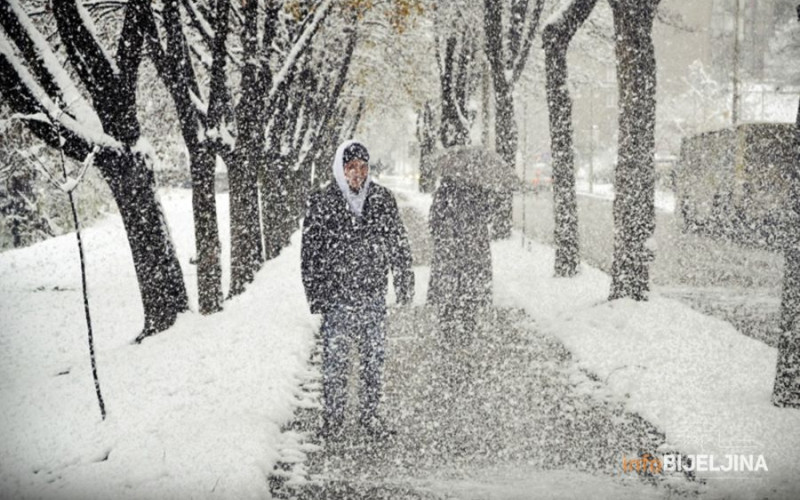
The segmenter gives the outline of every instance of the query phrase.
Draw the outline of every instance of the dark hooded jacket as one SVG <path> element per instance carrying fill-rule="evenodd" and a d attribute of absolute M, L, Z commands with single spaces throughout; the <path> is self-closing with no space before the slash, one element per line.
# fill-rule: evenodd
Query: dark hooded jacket
<path fill-rule="evenodd" d="M 307 299 L 312 313 L 325 313 L 335 306 L 357 307 L 384 301 L 388 285 L 388 273 L 391 268 L 398 303 L 409 303 L 413 297 L 414 277 L 411 267 L 412 259 L 405 228 L 400 218 L 396 202 L 390 191 L 374 182 L 370 182 L 360 218 L 351 210 L 339 186 L 333 181 L 328 187 L 311 195 L 303 225 L 302 246 L 302 277 Z"/>
<path fill-rule="evenodd" d="M 470 308 L 485 306 L 492 302 L 492 273 L 489 225 L 494 219 L 487 192 L 479 187 L 445 177 L 434 195 L 429 217 L 429 225 L 434 245 L 427 301 L 431 305 Z"/>

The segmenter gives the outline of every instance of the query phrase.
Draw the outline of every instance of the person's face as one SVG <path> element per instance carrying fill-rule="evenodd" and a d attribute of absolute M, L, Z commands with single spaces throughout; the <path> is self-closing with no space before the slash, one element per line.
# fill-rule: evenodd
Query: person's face
<path fill-rule="evenodd" d="M 344 174 L 347 181 L 348 185 L 353 192 L 358 193 L 363 186 L 369 172 L 369 168 L 368 163 L 360 159 L 354 159 L 344 165 Z"/>

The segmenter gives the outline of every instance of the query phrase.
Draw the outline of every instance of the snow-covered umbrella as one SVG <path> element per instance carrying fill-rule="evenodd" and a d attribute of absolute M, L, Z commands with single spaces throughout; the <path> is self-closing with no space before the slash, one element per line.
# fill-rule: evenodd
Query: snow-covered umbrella
<path fill-rule="evenodd" d="M 436 154 L 433 159 L 437 173 L 443 177 L 449 177 L 461 182 L 474 185 L 491 191 L 512 191 L 519 182 L 515 174 L 498 153 L 476 146 L 464 146 L 446 149 Z"/>

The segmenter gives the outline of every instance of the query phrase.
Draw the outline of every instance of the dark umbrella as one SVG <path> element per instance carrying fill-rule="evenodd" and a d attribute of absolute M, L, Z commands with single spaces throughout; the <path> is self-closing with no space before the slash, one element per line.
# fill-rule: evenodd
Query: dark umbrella
<path fill-rule="evenodd" d="M 487 190 L 496 191 L 511 191 L 516 187 L 519 181 L 515 174 L 498 153 L 476 146 L 466 146 L 445 149 L 434 156 L 434 163 L 437 173 L 442 177 L 449 177 L 461 182 L 472 184 Z"/>

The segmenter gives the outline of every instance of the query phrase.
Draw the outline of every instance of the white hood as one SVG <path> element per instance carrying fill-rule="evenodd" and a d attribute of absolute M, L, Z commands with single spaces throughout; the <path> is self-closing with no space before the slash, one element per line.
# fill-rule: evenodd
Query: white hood
<path fill-rule="evenodd" d="M 343 154 L 345 149 L 352 144 L 360 141 L 348 140 L 341 144 L 337 149 L 332 166 L 334 179 L 347 201 L 350 208 L 356 215 L 361 216 L 364 204 L 371 182 L 371 171 L 367 176 L 362 188 L 357 194 L 352 192 L 344 175 L 343 164 Z"/>

